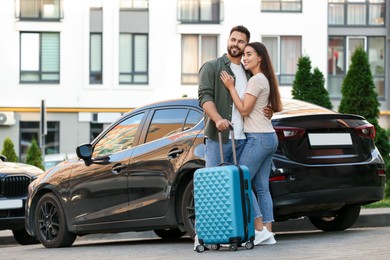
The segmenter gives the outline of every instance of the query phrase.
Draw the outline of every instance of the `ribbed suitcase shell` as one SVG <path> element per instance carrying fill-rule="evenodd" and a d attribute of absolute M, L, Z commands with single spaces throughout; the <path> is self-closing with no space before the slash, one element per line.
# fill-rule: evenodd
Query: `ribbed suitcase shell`
<path fill-rule="evenodd" d="M 245 166 L 239 166 L 242 170 L 244 183 L 240 186 L 240 175 L 238 165 L 224 165 L 222 166 L 197 169 L 194 175 L 194 192 L 196 219 L 196 229 L 199 240 L 206 244 L 218 244 L 241 243 L 246 242 L 254 238 L 254 222 L 252 210 L 252 201 L 249 169 Z M 243 200 L 241 188 L 243 186 L 245 195 Z M 243 208 L 246 212 L 246 222 L 244 218 Z M 247 233 L 247 237 L 245 237 L 245 229 Z"/>

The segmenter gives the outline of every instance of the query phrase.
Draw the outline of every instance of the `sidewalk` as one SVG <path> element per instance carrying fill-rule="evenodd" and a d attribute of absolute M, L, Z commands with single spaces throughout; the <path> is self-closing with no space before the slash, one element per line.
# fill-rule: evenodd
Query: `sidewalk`
<path fill-rule="evenodd" d="M 358 219 L 352 228 L 371 227 L 386 226 L 390 226 L 390 208 L 384 208 L 364 209 L 362 208 Z M 291 231 L 314 230 L 318 229 L 312 225 L 308 218 L 302 218 L 300 219 L 291 219 L 287 221 L 283 222 L 276 222 L 273 226 L 273 232 Z"/>
<path fill-rule="evenodd" d="M 362 209 L 360 215 L 358 219 L 352 228 L 373 227 L 390 226 L 390 208 L 378 208 L 374 209 Z M 273 232 L 303 231 L 312 230 L 317 230 L 310 222 L 307 218 L 302 218 L 300 219 L 293 219 L 283 222 L 276 222 L 273 227 Z M 144 233 L 145 237 L 155 236 L 153 232 L 149 231 L 150 232 L 128 232 L 115 234 L 103 234 L 104 238 L 112 237 L 114 239 L 118 239 L 138 237 L 142 237 Z M 11 230 L 2 230 L 0 233 L 0 246 L 9 244 L 13 244 L 17 243 L 13 238 Z M 100 235 L 96 234 L 97 235 L 89 235 L 81 238 L 88 239 L 99 239 Z"/>

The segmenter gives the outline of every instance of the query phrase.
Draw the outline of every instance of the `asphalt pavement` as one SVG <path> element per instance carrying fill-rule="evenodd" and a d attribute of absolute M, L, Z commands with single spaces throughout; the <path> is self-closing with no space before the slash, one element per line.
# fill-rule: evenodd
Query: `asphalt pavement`
<path fill-rule="evenodd" d="M 376 208 L 374 209 L 362 209 L 360 215 L 358 219 L 352 228 L 379 227 L 386 226 L 390 226 L 390 208 Z M 281 232 L 296 231 L 317 230 L 310 222 L 307 218 L 300 218 L 298 219 L 291 219 L 287 221 L 281 222 L 276 222 L 273 227 L 274 233 Z M 152 231 L 147 232 L 128 232 L 112 234 L 97 234 L 80 237 L 78 239 L 84 240 L 88 240 L 115 239 L 119 239 L 139 237 L 148 238 L 156 237 Z M 17 243 L 13 238 L 11 230 L 2 230 L 0 233 L 0 246 L 2 245 L 13 244 Z"/>

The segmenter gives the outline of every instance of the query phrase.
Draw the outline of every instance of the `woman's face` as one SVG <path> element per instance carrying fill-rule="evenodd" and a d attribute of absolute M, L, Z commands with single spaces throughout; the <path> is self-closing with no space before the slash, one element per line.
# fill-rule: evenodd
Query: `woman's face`
<path fill-rule="evenodd" d="M 243 58 L 243 63 L 246 70 L 254 71 L 252 70 L 254 69 L 259 69 L 259 64 L 261 59 L 256 52 L 251 46 L 246 46 L 244 51 Z"/>

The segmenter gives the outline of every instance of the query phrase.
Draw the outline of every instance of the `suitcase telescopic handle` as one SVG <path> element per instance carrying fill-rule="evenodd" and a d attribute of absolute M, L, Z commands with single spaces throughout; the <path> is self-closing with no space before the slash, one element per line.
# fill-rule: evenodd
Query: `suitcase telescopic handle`
<path fill-rule="evenodd" d="M 229 128 L 231 135 L 232 148 L 233 160 L 234 164 L 237 165 L 236 149 L 235 146 L 234 129 L 232 125 L 230 123 Z M 220 152 L 221 164 L 222 164 L 225 162 L 224 159 L 222 143 L 222 138 L 221 131 L 218 131 L 218 135 L 219 143 Z"/>

